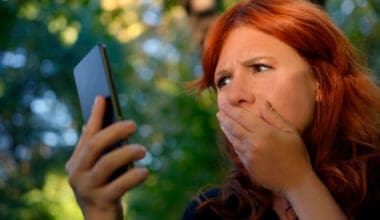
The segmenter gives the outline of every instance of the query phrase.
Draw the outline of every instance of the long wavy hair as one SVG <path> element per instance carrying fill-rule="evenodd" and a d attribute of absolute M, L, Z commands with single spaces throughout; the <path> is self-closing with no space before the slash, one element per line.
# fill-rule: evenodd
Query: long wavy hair
<path fill-rule="evenodd" d="M 251 0 L 238 3 L 219 17 L 209 30 L 204 43 L 202 61 L 204 74 L 193 84 L 200 92 L 208 88 L 215 89 L 213 85 L 215 69 L 224 43 L 231 30 L 239 26 L 249 26 L 272 36 L 291 46 L 307 61 L 311 68 L 315 78 L 319 83 L 322 100 L 316 103 L 316 111 L 310 132 L 302 136 L 306 145 L 315 171 L 330 191 L 340 206 L 348 216 L 355 216 L 363 205 L 371 200 L 379 177 L 379 153 L 379 123 L 378 116 L 380 108 L 378 88 L 369 77 L 364 64 L 355 51 L 350 42 L 322 9 L 310 2 L 299 0 Z M 272 193 L 251 182 L 248 173 L 227 140 L 226 148 L 232 163 L 232 171 L 225 184 L 221 187 L 220 196 L 204 201 L 197 209 L 197 213 L 203 212 L 206 208 L 211 209 L 224 219 L 259 219 L 272 204 Z"/>

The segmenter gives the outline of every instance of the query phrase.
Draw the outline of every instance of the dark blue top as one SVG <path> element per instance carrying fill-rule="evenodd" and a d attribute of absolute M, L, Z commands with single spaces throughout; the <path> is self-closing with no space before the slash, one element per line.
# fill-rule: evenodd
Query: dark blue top
<path fill-rule="evenodd" d="M 373 192 L 376 194 L 375 199 L 371 199 L 370 201 L 364 203 L 359 210 L 355 217 L 356 220 L 380 219 L 380 200 L 378 196 L 379 191 Z M 182 217 L 182 220 L 223 220 L 223 218 L 216 215 L 214 211 L 209 208 L 206 209 L 201 215 L 196 213 L 196 209 L 200 203 L 195 199 L 190 202 Z M 220 190 L 215 188 L 207 191 L 198 196 L 198 198 L 202 203 L 208 199 L 218 197 Z M 279 218 L 275 212 L 271 209 L 268 209 L 264 215 L 261 219 L 264 220 L 279 220 Z M 234 204 L 227 204 L 233 208 Z"/>
<path fill-rule="evenodd" d="M 194 199 L 191 202 L 185 211 L 182 217 L 182 220 L 222 220 L 223 218 L 216 215 L 214 211 L 209 208 L 205 208 L 207 209 L 200 215 L 195 212 L 200 202 Z M 202 202 L 206 201 L 208 199 L 218 197 L 219 193 L 219 189 L 214 188 L 203 193 L 197 198 Z M 268 210 L 261 219 L 265 220 L 279 220 L 278 216 L 276 214 L 272 209 L 268 209 Z M 228 204 L 232 206 L 235 204 Z"/>

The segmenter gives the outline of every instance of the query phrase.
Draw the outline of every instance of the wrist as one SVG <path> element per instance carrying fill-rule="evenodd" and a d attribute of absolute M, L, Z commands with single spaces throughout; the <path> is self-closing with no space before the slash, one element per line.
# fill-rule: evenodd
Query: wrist
<path fill-rule="evenodd" d="M 326 219 L 343 220 L 347 219 L 344 213 L 336 202 L 329 190 L 325 185 L 320 179 L 315 172 L 309 172 L 295 185 L 291 187 L 284 191 L 284 195 L 290 203 L 292 207 L 299 219 Z"/>
<path fill-rule="evenodd" d="M 83 209 L 83 215 L 85 220 L 99 220 L 103 219 L 116 220 L 122 220 L 123 218 L 123 209 L 121 204 L 114 208 L 109 208 L 105 209 L 103 208 L 93 207 L 85 209 Z"/>
<path fill-rule="evenodd" d="M 286 181 L 282 186 L 282 187 L 278 189 L 277 194 L 280 195 L 287 197 L 292 196 L 292 195 L 298 193 L 301 189 L 314 185 L 317 181 L 318 185 L 319 178 L 312 168 L 311 166 L 309 167 L 303 167 L 303 169 L 294 170 L 294 172 L 290 174 Z"/>
<path fill-rule="evenodd" d="M 320 185 L 320 187 L 324 187 L 324 185 L 317 175 L 313 170 L 309 171 L 304 173 L 304 174 L 291 184 L 288 185 L 283 191 L 284 196 L 288 198 L 304 192 L 304 190 L 307 190 L 314 187 L 318 185 Z"/>

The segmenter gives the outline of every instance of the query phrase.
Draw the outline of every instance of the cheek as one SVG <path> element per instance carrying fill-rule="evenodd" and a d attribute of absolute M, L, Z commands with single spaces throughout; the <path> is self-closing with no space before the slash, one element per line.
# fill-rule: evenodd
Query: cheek
<path fill-rule="evenodd" d="M 314 92 L 308 87 L 305 86 L 305 84 L 294 84 L 292 85 L 288 85 L 284 87 L 282 86 L 276 88 L 283 88 L 278 90 L 274 91 L 270 99 L 271 99 L 272 104 L 276 110 L 298 130 L 301 134 L 305 132 L 310 125 L 314 117 L 315 105 L 316 105 Z"/>
<path fill-rule="evenodd" d="M 290 71 L 282 72 L 282 74 L 278 74 L 277 80 L 272 80 L 271 87 L 272 88 L 270 100 L 275 109 L 287 120 L 302 134 L 307 130 L 313 120 L 316 102 L 315 92 L 316 90 L 316 83 L 312 77 L 311 73 L 305 68 L 300 69 L 302 70 L 294 71 Z"/>
<path fill-rule="evenodd" d="M 226 103 L 226 99 L 224 95 L 219 93 L 218 95 L 217 93 L 217 106 L 219 110 L 223 104 L 224 106 Z"/>
<path fill-rule="evenodd" d="M 226 92 L 222 92 L 217 94 L 217 107 L 218 111 L 222 111 L 220 110 L 230 107 L 232 107 L 230 102 L 228 101 L 228 97 Z"/>

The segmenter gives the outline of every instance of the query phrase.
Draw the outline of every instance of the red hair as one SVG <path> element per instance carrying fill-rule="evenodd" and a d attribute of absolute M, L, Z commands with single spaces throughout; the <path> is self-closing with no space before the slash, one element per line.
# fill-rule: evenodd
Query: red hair
<path fill-rule="evenodd" d="M 367 71 L 360 62 L 351 44 L 323 10 L 310 2 L 299 0 L 253 0 L 238 3 L 218 18 L 209 30 L 204 44 L 202 60 L 204 75 L 193 84 L 201 91 L 213 86 L 215 70 L 223 44 L 231 30 L 239 26 L 250 26 L 258 30 L 275 37 L 294 48 L 308 63 L 312 69 L 315 78 L 319 83 L 322 100 L 316 104 L 316 113 L 311 131 L 304 135 L 304 141 L 308 149 L 314 169 L 347 215 L 353 216 L 370 196 L 372 179 L 378 178 L 379 170 L 375 171 L 373 167 L 379 160 L 379 132 L 378 115 L 380 108 L 378 87 L 367 77 Z M 249 176 L 228 143 L 227 148 L 233 164 L 232 174 L 221 190 L 221 196 L 207 201 L 199 206 L 198 213 L 202 211 L 207 206 L 225 218 L 259 218 L 271 204 L 271 194 L 264 189 L 251 183 Z M 233 210 L 224 204 L 235 198 L 237 207 Z"/>

